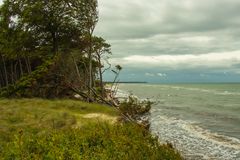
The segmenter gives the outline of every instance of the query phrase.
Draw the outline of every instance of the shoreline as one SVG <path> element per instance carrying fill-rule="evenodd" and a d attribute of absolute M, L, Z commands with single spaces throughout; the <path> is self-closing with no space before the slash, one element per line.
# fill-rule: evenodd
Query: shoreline
<path fill-rule="evenodd" d="M 179 150 L 185 158 L 190 159 L 202 159 L 207 160 L 215 157 L 216 159 L 225 160 L 232 160 L 240 157 L 240 140 L 222 134 L 218 134 L 206 128 L 199 126 L 198 121 L 192 120 L 188 120 L 188 118 L 184 116 L 185 118 L 178 116 L 174 116 L 174 113 L 170 114 L 166 114 L 168 113 L 175 109 L 180 111 L 181 108 L 173 107 L 175 105 L 171 105 L 172 107 L 166 105 L 165 102 L 162 101 L 154 107 L 154 105 L 151 110 L 151 125 L 150 129 L 152 130 L 154 135 L 157 135 L 160 139 L 160 141 L 170 142 Z M 179 89 L 175 87 L 176 88 L 171 88 L 175 91 L 170 94 L 167 91 L 165 94 L 167 99 L 174 99 L 178 98 L 176 93 L 185 93 L 183 89 Z M 133 93 L 137 91 L 140 92 L 140 89 L 135 85 L 128 85 L 125 87 L 120 88 L 120 90 L 124 91 L 124 89 L 131 90 Z M 146 94 L 147 95 L 148 91 L 147 87 L 142 86 Z M 153 86 L 145 85 L 152 89 L 157 87 L 157 85 Z M 202 90 L 187 90 L 185 91 L 197 92 Z M 164 90 L 168 91 L 170 89 L 164 85 Z M 139 93 L 137 96 L 144 95 Z M 175 96 L 171 97 L 174 92 Z M 137 88 L 136 91 L 133 88 Z M 207 92 L 209 94 L 213 92 Z M 156 106 L 162 106 L 162 108 Z M 190 109 L 186 110 L 190 112 Z M 132 89 L 131 86 L 134 86 Z M 163 94 L 161 97 L 163 98 Z M 171 87 L 171 85 L 168 86 Z M 186 102 L 183 103 L 186 104 Z"/>

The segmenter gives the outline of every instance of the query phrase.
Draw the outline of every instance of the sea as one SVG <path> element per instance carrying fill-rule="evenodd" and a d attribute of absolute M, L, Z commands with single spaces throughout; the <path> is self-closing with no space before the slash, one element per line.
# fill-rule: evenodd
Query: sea
<path fill-rule="evenodd" d="M 151 110 L 150 119 L 151 125 L 150 130 L 154 135 L 159 137 L 159 141 L 162 143 L 170 142 L 183 156 L 186 160 L 240 160 L 240 84 L 120 84 L 119 86 L 118 97 L 125 97 L 130 94 L 137 96 L 140 99 L 148 99 L 154 102 Z"/>

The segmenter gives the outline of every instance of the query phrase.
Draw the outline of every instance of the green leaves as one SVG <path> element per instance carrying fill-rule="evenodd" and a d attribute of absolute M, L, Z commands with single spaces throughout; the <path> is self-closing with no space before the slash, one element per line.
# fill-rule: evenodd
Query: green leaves
<path fill-rule="evenodd" d="M 88 159 L 105 160 L 109 159 L 114 160 L 123 160 L 136 159 L 141 160 L 156 159 L 161 159 L 178 160 L 182 159 L 178 152 L 177 152 L 172 148 L 165 145 L 159 145 L 157 138 L 152 137 L 150 133 L 143 129 L 134 125 L 124 124 L 126 125 L 113 125 L 105 123 L 93 123 L 85 125 L 78 129 L 52 130 L 47 130 L 40 134 L 34 134 L 26 135 L 23 131 L 23 135 L 17 135 L 14 141 L 8 145 L 8 146 L 4 151 L 3 157 L 7 159 L 11 158 L 16 159 L 23 157 L 27 159 Z"/>
<path fill-rule="evenodd" d="M 20 80 L 15 83 L 17 84 L 7 86 L 7 87 L 1 89 L 0 92 L 0 97 L 24 97 L 33 96 L 30 91 L 29 89 L 31 89 L 35 84 L 36 86 L 37 81 L 47 74 L 49 70 L 49 69 L 54 62 L 54 61 L 50 59 L 51 60 L 46 60 L 42 65 L 38 66 L 36 70 L 34 71 L 29 75 L 23 76 Z"/>

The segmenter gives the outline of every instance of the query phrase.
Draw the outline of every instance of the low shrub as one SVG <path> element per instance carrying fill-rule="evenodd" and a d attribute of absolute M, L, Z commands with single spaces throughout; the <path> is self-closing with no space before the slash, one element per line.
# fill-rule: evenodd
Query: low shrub
<path fill-rule="evenodd" d="M 150 123 L 148 117 L 149 117 L 148 115 L 151 108 L 151 105 L 154 103 L 148 100 L 144 100 L 142 101 L 138 99 L 139 98 L 133 96 L 129 96 L 128 99 L 127 99 L 120 104 L 119 109 L 120 112 L 122 116 L 123 121 L 131 121 L 135 122 L 146 129 L 147 129 L 150 127 Z"/>
<path fill-rule="evenodd" d="M 121 103 L 119 107 L 120 111 L 124 114 L 128 114 L 132 116 L 132 117 L 140 115 L 144 115 L 144 114 L 149 112 L 151 108 L 152 102 L 151 102 L 148 100 L 141 101 L 137 98 L 133 96 L 129 96 L 128 99 L 127 99 Z"/>
<path fill-rule="evenodd" d="M 26 134 L 22 130 L 16 135 L 14 140 L 5 147 L 2 153 L 2 157 L 5 159 L 46 159 L 50 160 L 61 159 L 71 159 L 73 160 L 82 159 L 86 160 L 90 159 L 103 160 L 127 160 L 131 159 L 142 160 L 175 160 L 182 159 L 178 152 L 166 145 L 159 145 L 157 138 L 153 138 L 149 132 L 135 125 L 128 124 L 120 125 L 114 125 L 106 123 L 95 123 L 93 124 L 89 124 L 77 129 L 49 130 L 43 131 L 38 134 Z"/>

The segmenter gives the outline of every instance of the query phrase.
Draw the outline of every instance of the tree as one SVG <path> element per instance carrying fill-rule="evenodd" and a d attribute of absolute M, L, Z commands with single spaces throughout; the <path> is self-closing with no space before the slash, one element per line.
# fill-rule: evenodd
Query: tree
<path fill-rule="evenodd" d="M 85 12 L 88 18 L 87 17 L 84 21 L 83 19 L 84 25 L 85 26 L 87 26 L 87 35 L 89 43 L 88 60 L 89 58 L 89 80 L 88 91 L 88 95 L 91 99 L 92 96 L 93 80 L 92 58 L 93 60 L 92 55 L 93 51 L 92 50 L 93 40 L 92 42 L 93 33 L 95 29 L 96 25 L 98 21 L 98 12 L 97 10 L 98 4 L 97 0 L 84 0 L 85 4 L 84 2 L 85 7 L 86 5 L 85 10 L 86 8 Z"/>
<path fill-rule="evenodd" d="M 94 37 L 93 33 L 98 21 L 98 5 L 97 0 L 10 0 L 5 0 L 0 9 L 0 76 L 0 86 L 6 88 L 21 88 L 16 86 L 20 82 L 29 88 L 35 89 L 36 93 L 38 87 L 40 91 L 43 87 L 52 87 L 51 92 L 55 86 L 59 86 L 65 88 L 60 85 L 66 84 L 59 80 L 65 80 L 70 84 L 79 85 L 76 87 L 86 93 L 89 100 L 93 100 L 93 94 L 96 98 L 95 81 L 98 73 L 102 95 L 104 90 L 102 76 L 104 63 L 102 59 L 106 58 L 111 52 L 110 47 L 103 38 L 98 37 Z M 77 80 L 74 74 L 77 74 Z M 39 75 L 40 73 L 46 75 Z"/>
<path fill-rule="evenodd" d="M 104 71 L 102 71 L 103 66 L 104 68 L 104 63 L 103 65 L 102 60 L 103 56 L 107 56 L 104 54 L 111 54 L 111 45 L 105 42 L 107 41 L 105 40 L 101 37 L 93 37 L 93 49 L 95 54 L 96 60 L 98 63 L 98 71 L 100 83 L 101 93 L 102 97 L 104 97 L 104 92 L 103 75 Z"/>
<path fill-rule="evenodd" d="M 114 95 L 117 90 L 117 78 L 118 78 L 120 73 L 122 69 L 123 68 L 119 65 L 117 65 L 114 67 L 116 68 L 111 71 L 115 74 L 115 77 L 111 87 L 112 97 Z M 115 84 L 115 88 L 114 86 Z"/>

